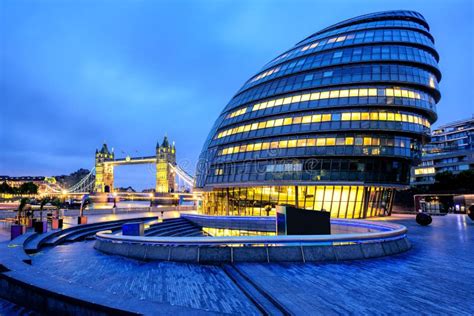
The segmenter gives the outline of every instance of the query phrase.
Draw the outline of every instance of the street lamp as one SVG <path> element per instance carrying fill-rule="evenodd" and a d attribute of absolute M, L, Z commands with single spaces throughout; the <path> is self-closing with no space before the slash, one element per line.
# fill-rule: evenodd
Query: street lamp
<path fill-rule="evenodd" d="M 115 191 L 113 194 L 113 202 L 114 202 L 113 206 L 114 212 L 117 206 L 116 203 L 117 194 Z"/>
<path fill-rule="evenodd" d="M 153 202 L 153 195 L 154 197 L 153 193 L 149 193 L 150 203 L 150 212 L 152 210 Z"/>

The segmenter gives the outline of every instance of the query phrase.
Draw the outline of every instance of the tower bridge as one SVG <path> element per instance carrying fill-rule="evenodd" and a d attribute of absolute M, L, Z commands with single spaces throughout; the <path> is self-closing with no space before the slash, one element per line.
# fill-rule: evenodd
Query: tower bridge
<path fill-rule="evenodd" d="M 155 192 L 164 194 L 178 191 L 181 183 L 191 191 L 192 189 L 194 180 L 192 176 L 187 173 L 176 164 L 176 148 L 174 144 L 170 144 L 166 136 L 165 136 L 161 144 L 157 142 L 155 156 L 135 157 L 115 158 L 115 154 L 113 150 L 109 150 L 107 144 L 103 144 L 102 148 L 95 153 L 95 175 L 94 192 L 101 193 L 114 192 L 114 168 L 123 165 L 151 164 L 156 166 L 156 177 Z"/>
<path fill-rule="evenodd" d="M 102 148 L 95 153 L 95 165 L 90 172 L 76 183 L 68 188 L 63 188 L 58 185 L 53 185 L 45 181 L 43 187 L 44 190 L 43 195 L 81 196 L 87 193 L 110 193 L 114 192 L 114 167 L 125 165 L 150 164 L 156 167 L 155 175 L 156 179 L 154 191 L 159 194 L 178 193 L 179 191 L 192 192 L 194 184 L 194 178 L 176 163 L 176 148 L 174 144 L 170 144 L 166 136 L 165 136 L 161 144 L 157 142 L 155 155 L 151 156 L 116 158 L 113 150 L 109 150 L 107 144 L 103 144 Z M 141 193 L 133 193 L 138 197 Z M 142 193 L 147 195 L 149 197 L 149 193 Z"/>

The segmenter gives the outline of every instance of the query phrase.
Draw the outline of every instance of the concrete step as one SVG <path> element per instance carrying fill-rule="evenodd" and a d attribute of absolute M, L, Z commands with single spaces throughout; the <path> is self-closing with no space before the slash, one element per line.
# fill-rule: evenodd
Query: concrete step
<path fill-rule="evenodd" d="M 177 229 L 181 227 L 189 227 L 189 223 L 183 222 L 176 222 L 174 223 L 169 225 L 165 225 L 161 226 L 159 225 L 149 229 L 145 231 L 145 235 L 153 234 L 154 236 L 157 232 L 158 233 L 166 231 L 171 231 L 175 229 Z"/>

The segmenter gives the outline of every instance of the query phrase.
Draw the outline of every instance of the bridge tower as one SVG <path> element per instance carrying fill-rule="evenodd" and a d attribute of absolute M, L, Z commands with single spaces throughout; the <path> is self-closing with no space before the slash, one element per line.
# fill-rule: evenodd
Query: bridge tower
<path fill-rule="evenodd" d="M 95 179 L 94 192 L 113 192 L 114 174 L 113 166 L 110 162 L 114 161 L 114 152 L 109 150 L 106 144 L 104 143 L 100 151 L 96 149 L 95 158 L 95 165 L 96 175 Z"/>
<path fill-rule="evenodd" d="M 175 176 L 174 172 L 170 166 L 170 164 L 174 166 L 176 165 L 176 152 L 175 145 L 170 145 L 166 136 L 165 136 L 161 145 L 160 146 L 158 141 L 156 148 L 156 157 L 157 155 L 156 164 L 156 193 L 165 193 L 174 192 L 175 188 Z"/>

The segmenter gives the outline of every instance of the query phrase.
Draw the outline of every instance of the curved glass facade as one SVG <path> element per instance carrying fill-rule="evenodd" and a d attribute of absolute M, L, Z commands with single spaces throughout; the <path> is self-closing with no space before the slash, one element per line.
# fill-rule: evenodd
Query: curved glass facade
<path fill-rule="evenodd" d="M 420 159 L 421 147 L 429 138 L 431 124 L 437 119 L 436 104 L 441 97 L 438 86 L 441 76 L 437 63 L 439 59 L 429 27 L 422 15 L 411 11 L 390 11 L 361 16 L 338 23 L 308 37 L 268 63 L 255 75 L 248 80 L 226 106 L 215 123 L 204 145 L 197 168 L 196 188 L 202 190 L 204 198 L 201 211 L 206 214 L 221 215 L 273 215 L 277 204 L 289 204 L 310 210 L 326 210 L 335 218 L 362 218 L 390 213 L 395 188 L 408 186 L 410 167 Z"/>

